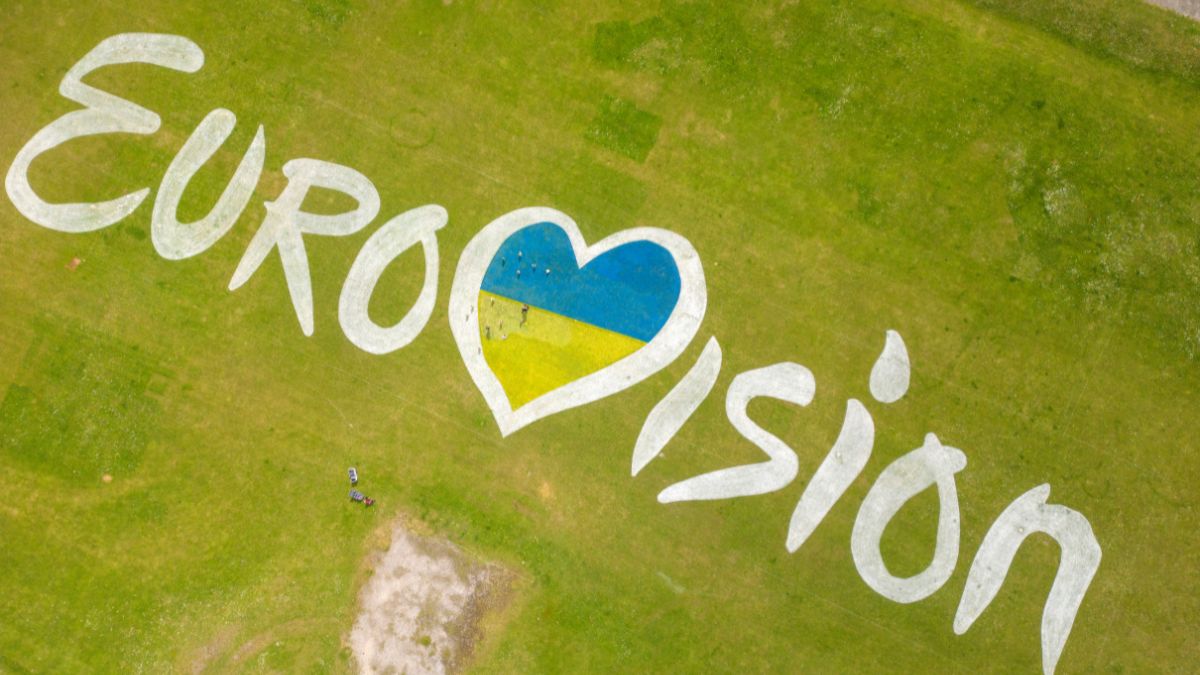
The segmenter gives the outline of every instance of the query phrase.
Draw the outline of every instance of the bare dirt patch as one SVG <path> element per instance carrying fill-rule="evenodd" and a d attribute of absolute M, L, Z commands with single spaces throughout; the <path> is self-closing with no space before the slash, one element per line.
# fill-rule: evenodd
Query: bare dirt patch
<path fill-rule="evenodd" d="M 466 666 L 483 636 L 483 621 L 504 607 L 511 597 L 515 574 L 501 565 L 476 560 L 443 538 L 418 534 L 400 522 L 394 526 L 390 548 L 377 559 L 372 575 L 359 595 L 360 611 L 348 639 L 360 673 L 437 674 L 459 672 Z"/>
<path fill-rule="evenodd" d="M 1152 4 L 1174 11 L 1194 19 L 1200 20 L 1200 0 L 1147 0 Z"/>
<path fill-rule="evenodd" d="M 211 640 L 202 646 L 191 655 L 187 671 L 195 675 L 205 672 L 219 657 L 228 651 L 238 631 L 238 626 L 232 625 L 223 628 L 215 634 Z"/>

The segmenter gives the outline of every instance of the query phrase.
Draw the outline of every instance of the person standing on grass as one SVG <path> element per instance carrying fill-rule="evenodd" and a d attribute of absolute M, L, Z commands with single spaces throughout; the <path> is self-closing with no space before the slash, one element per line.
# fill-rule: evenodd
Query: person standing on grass
<path fill-rule="evenodd" d="M 529 306 L 527 304 L 523 304 L 521 310 L 521 317 L 520 326 L 522 326 L 526 323 L 529 310 Z"/>

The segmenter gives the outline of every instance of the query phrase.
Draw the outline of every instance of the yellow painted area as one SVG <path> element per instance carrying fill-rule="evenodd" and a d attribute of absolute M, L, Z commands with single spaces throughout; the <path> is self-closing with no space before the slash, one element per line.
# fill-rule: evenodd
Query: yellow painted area
<path fill-rule="evenodd" d="M 526 319 L 522 325 L 521 303 L 482 291 L 479 298 L 479 327 L 484 358 L 502 385 L 514 410 L 543 394 L 600 369 L 640 349 L 645 343 L 625 335 L 531 306 Z"/>

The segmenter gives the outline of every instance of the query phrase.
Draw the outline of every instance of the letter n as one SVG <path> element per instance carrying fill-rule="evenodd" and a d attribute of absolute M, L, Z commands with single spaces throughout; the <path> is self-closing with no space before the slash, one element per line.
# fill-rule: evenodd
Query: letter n
<path fill-rule="evenodd" d="M 1041 634 L 1044 674 L 1049 675 L 1053 673 L 1070 632 L 1079 607 L 1100 563 L 1101 550 L 1088 520 L 1081 514 L 1064 506 L 1047 504 L 1051 486 L 1044 484 L 1032 489 L 1015 500 L 1005 509 L 989 529 L 973 561 L 953 624 L 955 634 L 962 635 L 967 631 L 995 597 L 1005 579 L 1017 551 L 1028 536 L 1036 532 L 1045 533 L 1057 541 L 1061 548 L 1061 557 L 1056 575 L 1043 611 Z"/>

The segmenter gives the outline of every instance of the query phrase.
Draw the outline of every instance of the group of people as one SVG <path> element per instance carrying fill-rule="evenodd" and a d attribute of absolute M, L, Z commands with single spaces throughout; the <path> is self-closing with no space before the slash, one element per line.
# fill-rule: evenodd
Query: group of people
<path fill-rule="evenodd" d="M 355 467 L 350 467 L 348 472 L 352 488 L 349 493 L 349 496 L 352 501 L 363 503 L 367 507 L 373 506 L 375 500 L 366 496 L 361 492 L 353 488 L 358 483 L 358 475 Z"/>
<path fill-rule="evenodd" d="M 520 311 L 521 317 L 518 327 L 522 327 L 527 323 L 529 310 L 529 304 L 523 304 Z M 498 323 L 499 340 L 507 340 L 508 335 L 504 330 L 504 325 L 501 319 Z M 492 329 L 490 324 L 485 324 L 484 329 L 484 335 L 485 339 L 492 340 Z M 495 298 L 490 299 L 490 306 L 495 306 Z"/>
<path fill-rule="evenodd" d="M 516 275 L 519 279 L 522 274 L 521 265 L 523 261 L 523 251 L 518 251 L 517 257 L 518 259 L 518 263 L 516 271 Z M 538 263 L 534 262 L 531 265 L 532 272 L 536 273 L 538 269 Z M 506 266 L 507 258 L 502 256 L 500 260 L 502 268 Z M 548 276 L 551 272 L 550 267 L 543 267 L 544 274 Z"/>
<path fill-rule="evenodd" d="M 523 327 L 527 322 L 530 308 L 528 304 L 522 304 L 520 312 L 521 316 L 519 327 Z M 508 335 L 504 330 L 503 320 L 497 323 L 497 339 L 502 341 L 507 339 Z M 518 279 L 522 276 L 523 251 L 518 251 L 517 255 L 518 263 L 515 272 Z M 489 340 L 493 339 L 493 331 L 490 323 L 484 325 L 484 337 Z M 506 267 L 507 261 L 507 257 L 501 256 L 500 260 L 501 268 Z M 529 265 L 533 272 L 538 271 L 538 263 L 534 262 Z M 542 267 L 543 271 L 545 275 L 549 276 L 552 270 L 548 267 Z M 493 297 L 490 301 L 491 306 L 495 307 L 495 300 Z"/>

